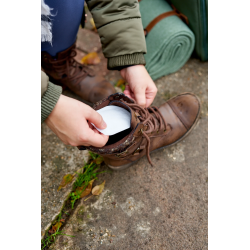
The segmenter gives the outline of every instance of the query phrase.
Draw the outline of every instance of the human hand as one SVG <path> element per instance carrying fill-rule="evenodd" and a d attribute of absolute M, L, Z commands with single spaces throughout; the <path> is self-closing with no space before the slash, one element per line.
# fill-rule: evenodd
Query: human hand
<path fill-rule="evenodd" d="M 48 126 L 59 138 L 64 144 L 74 146 L 89 146 L 102 147 L 107 143 L 109 136 L 102 134 L 94 128 L 94 126 L 87 122 L 87 120 L 92 123 L 97 127 L 101 129 L 106 128 L 106 124 L 103 120 L 100 114 L 90 107 L 77 100 L 61 95 L 56 105 L 51 113 L 47 118 L 45 122 Z"/>
<path fill-rule="evenodd" d="M 125 95 L 136 100 L 137 103 L 143 107 L 147 107 L 151 105 L 156 95 L 157 91 L 157 89 L 153 81 L 149 75 L 147 71 L 143 65 L 135 65 L 123 69 L 120 71 L 121 75 L 128 84 L 125 89 L 124 92 Z"/>

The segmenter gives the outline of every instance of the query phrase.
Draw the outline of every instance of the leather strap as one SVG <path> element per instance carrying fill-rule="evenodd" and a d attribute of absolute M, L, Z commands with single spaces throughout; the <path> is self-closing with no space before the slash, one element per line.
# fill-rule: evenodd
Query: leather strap
<path fill-rule="evenodd" d="M 174 6 L 175 5 L 171 5 L 171 7 L 174 9 L 171 11 L 163 13 L 152 20 L 147 26 L 144 30 L 144 35 L 147 36 L 147 35 L 158 22 L 167 17 L 172 16 L 174 15 L 179 17 L 181 19 L 187 24 L 189 23 L 188 20 L 188 18 L 183 14 L 178 11 Z M 138 2 L 142 1 L 143 0 L 138 0 Z"/>

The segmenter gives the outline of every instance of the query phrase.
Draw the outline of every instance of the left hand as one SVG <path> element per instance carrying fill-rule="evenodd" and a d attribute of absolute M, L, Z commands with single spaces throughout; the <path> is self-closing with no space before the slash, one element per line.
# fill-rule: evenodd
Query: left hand
<path fill-rule="evenodd" d="M 157 91 L 157 89 L 153 81 L 149 75 L 147 71 L 143 65 L 135 65 L 123 69 L 119 72 L 123 78 L 128 84 L 124 90 L 124 94 L 130 98 L 134 99 L 139 105 L 143 107 L 147 107 L 151 105 L 156 95 Z"/>

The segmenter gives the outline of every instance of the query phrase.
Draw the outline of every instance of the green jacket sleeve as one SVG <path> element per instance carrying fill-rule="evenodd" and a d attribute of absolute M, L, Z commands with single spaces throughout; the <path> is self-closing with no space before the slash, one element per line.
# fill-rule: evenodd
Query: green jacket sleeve
<path fill-rule="evenodd" d="M 144 54 L 146 53 L 146 46 L 144 33 L 139 8 L 138 0 L 87 0 L 88 7 L 92 14 L 95 22 L 95 24 L 101 40 L 103 52 L 105 57 L 108 58 L 108 69 L 115 69 L 124 66 L 130 65 L 145 64 Z"/>
<path fill-rule="evenodd" d="M 49 83 L 49 78 L 42 70 L 41 72 L 41 122 L 44 122 L 46 118 L 47 118 L 54 108 L 62 92 L 62 88 L 59 86 L 55 85 L 50 82 Z"/>

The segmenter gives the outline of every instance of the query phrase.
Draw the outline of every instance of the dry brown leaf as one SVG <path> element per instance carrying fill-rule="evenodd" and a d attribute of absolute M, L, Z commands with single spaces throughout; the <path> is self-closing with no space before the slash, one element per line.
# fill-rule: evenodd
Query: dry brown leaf
<path fill-rule="evenodd" d="M 102 184 L 95 186 L 92 190 L 92 194 L 95 195 L 100 195 L 101 194 L 103 190 L 105 185 L 105 180 Z"/>
<path fill-rule="evenodd" d="M 53 224 L 51 231 L 50 229 L 51 233 L 53 231 L 54 234 L 61 226 L 63 224 L 61 222 L 57 222 L 54 226 Z"/>
<path fill-rule="evenodd" d="M 103 162 L 103 157 L 102 156 L 98 156 L 93 162 L 99 165 L 100 164 Z"/>
<path fill-rule="evenodd" d="M 80 198 L 82 198 L 90 194 L 90 193 L 92 189 L 92 185 L 94 181 L 95 180 L 91 180 L 86 188 L 81 194 Z M 76 194 L 78 191 L 82 191 L 84 187 L 83 185 L 82 187 L 78 187 L 75 192 Z"/>
<path fill-rule="evenodd" d="M 121 89 L 123 93 L 126 87 L 126 83 L 127 84 L 125 80 L 124 79 L 120 79 L 116 82 L 115 86 L 121 88 Z"/>
<path fill-rule="evenodd" d="M 81 63 L 83 64 L 90 65 L 95 65 L 100 63 L 100 59 L 97 53 L 96 52 L 92 52 L 88 54 L 81 59 Z"/>
<path fill-rule="evenodd" d="M 58 191 L 62 188 L 64 188 L 67 184 L 71 183 L 74 177 L 74 175 L 70 174 L 68 174 L 64 176 L 60 184 L 60 186 L 59 186 L 57 191 Z"/>
<path fill-rule="evenodd" d="M 125 85 L 125 83 L 126 83 L 124 79 L 119 79 L 115 85 L 115 86 L 120 87 L 121 85 Z"/>
<path fill-rule="evenodd" d="M 91 17 L 90 22 L 93 28 L 93 30 L 97 31 L 95 23 L 93 17 L 92 19 Z"/>

